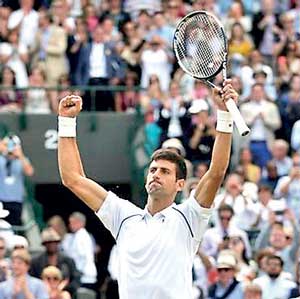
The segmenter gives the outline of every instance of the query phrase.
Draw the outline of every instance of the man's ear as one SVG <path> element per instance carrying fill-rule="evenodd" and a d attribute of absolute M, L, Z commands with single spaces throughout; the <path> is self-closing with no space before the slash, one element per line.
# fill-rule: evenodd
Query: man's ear
<path fill-rule="evenodd" d="M 182 191 L 185 184 L 185 180 L 183 179 L 178 179 L 177 182 L 177 192 Z"/>

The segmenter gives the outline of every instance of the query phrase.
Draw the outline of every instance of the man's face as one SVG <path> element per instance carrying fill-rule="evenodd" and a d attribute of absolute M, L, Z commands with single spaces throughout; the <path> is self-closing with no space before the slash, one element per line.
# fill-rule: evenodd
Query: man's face
<path fill-rule="evenodd" d="M 93 34 L 93 41 L 97 43 L 100 43 L 104 41 L 104 33 L 102 27 L 98 26 L 97 26 Z"/>
<path fill-rule="evenodd" d="M 273 228 L 271 232 L 270 238 L 270 242 L 272 246 L 276 249 L 283 249 L 286 245 L 286 237 L 284 232 L 282 228 Z"/>
<path fill-rule="evenodd" d="M 276 258 L 271 258 L 267 260 L 267 272 L 270 277 L 277 278 L 281 272 L 282 270 L 282 268 L 280 260 Z"/>
<path fill-rule="evenodd" d="M 146 189 L 148 194 L 152 196 L 159 196 L 163 197 L 167 196 L 171 196 L 175 193 L 181 190 L 183 186 L 184 180 L 182 179 L 177 180 L 176 175 L 176 165 L 170 161 L 164 160 L 158 160 L 156 161 L 152 161 L 149 167 L 146 183 Z"/>
<path fill-rule="evenodd" d="M 18 276 L 23 275 L 27 273 L 29 269 L 29 265 L 23 260 L 20 258 L 14 257 L 16 258 L 12 258 L 12 262 L 11 264 L 12 270 L 15 276 Z"/>
<path fill-rule="evenodd" d="M 263 99 L 265 98 L 264 90 L 262 86 L 258 85 L 257 85 L 252 88 L 251 99 L 257 102 L 259 102 Z"/>
<path fill-rule="evenodd" d="M 70 217 L 69 220 L 69 227 L 71 232 L 75 232 L 79 230 L 82 226 L 82 224 L 79 220 L 74 217 Z"/>
<path fill-rule="evenodd" d="M 219 282 L 225 285 L 227 285 L 233 278 L 235 273 L 234 269 L 230 268 L 219 268 L 221 269 L 217 269 L 218 273 L 218 276 Z"/>
<path fill-rule="evenodd" d="M 226 229 L 229 227 L 230 221 L 232 217 L 232 213 L 230 211 L 224 210 L 220 212 L 219 216 L 220 222 L 222 227 Z"/>
<path fill-rule="evenodd" d="M 53 254 L 58 252 L 59 250 L 59 246 L 58 248 L 59 242 L 53 241 L 48 241 L 50 242 L 45 242 L 44 245 L 46 248 L 46 252 L 49 254 Z"/>

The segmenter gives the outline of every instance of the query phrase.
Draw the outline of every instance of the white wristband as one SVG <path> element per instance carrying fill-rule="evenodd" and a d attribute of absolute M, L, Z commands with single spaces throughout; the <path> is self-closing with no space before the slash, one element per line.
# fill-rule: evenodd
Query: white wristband
<path fill-rule="evenodd" d="M 230 113 L 230 112 L 219 110 L 217 110 L 217 121 L 216 130 L 220 132 L 228 133 L 232 133 L 233 129 L 233 119 Z"/>
<path fill-rule="evenodd" d="M 76 117 L 68 117 L 58 116 L 58 136 L 61 137 L 76 137 Z"/>

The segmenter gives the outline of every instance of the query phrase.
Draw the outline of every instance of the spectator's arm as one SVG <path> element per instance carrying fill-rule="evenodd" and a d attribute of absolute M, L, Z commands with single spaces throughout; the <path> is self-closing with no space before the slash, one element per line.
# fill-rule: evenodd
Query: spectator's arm
<path fill-rule="evenodd" d="M 204 266 L 207 272 L 211 269 L 213 265 L 212 264 L 210 260 L 208 255 L 206 255 L 200 248 L 197 253 L 197 254 L 200 258 L 201 259 Z"/>
<path fill-rule="evenodd" d="M 268 107 L 268 114 L 263 111 L 262 115 L 264 117 L 262 118 L 266 126 L 273 130 L 279 129 L 281 125 L 281 121 L 278 109 L 276 105 L 272 103 L 272 107 Z"/>
<path fill-rule="evenodd" d="M 292 243 L 289 248 L 289 255 L 292 260 L 295 261 L 297 254 L 299 246 L 299 230 L 297 226 L 297 220 L 294 213 L 290 208 L 286 209 L 284 213 L 284 217 L 288 220 L 289 220 L 293 228 L 293 239 Z"/>
<path fill-rule="evenodd" d="M 273 45 L 273 55 L 276 57 L 281 53 L 284 48 L 286 44 L 286 40 L 287 38 L 285 34 L 283 34 L 280 36 L 280 40 Z"/>
<path fill-rule="evenodd" d="M 34 173 L 34 169 L 30 161 L 29 160 L 24 154 L 20 145 L 16 147 L 13 153 L 19 159 L 22 164 L 24 174 L 27 176 L 32 176 Z"/>
<path fill-rule="evenodd" d="M 56 55 L 60 55 L 66 52 L 67 46 L 67 38 L 65 33 L 62 33 L 58 35 L 51 38 L 49 42 L 46 50 L 47 54 Z M 61 30 L 63 30 L 62 28 Z"/>
<path fill-rule="evenodd" d="M 189 145 L 191 149 L 196 149 L 197 145 L 198 147 L 199 142 L 201 139 L 203 135 L 203 131 L 205 127 L 204 125 L 202 129 L 200 126 L 197 126 L 194 130 L 192 137 L 190 138 Z"/>
<path fill-rule="evenodd" d="M 261 231 L 258 236 L 255 243 L 255 251 L 257 252 L 259 250 L 268 246 L 271 229 L 271 224 L 268 223 Z"/>

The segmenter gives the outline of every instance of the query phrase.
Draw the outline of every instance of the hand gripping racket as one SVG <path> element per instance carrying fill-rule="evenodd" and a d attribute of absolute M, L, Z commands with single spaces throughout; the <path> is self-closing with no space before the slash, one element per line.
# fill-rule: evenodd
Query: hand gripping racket
<path fill-rule="evenodd" d="M 173 41 L 173 45 L 175 54 L 180 67 L 189 75 L 204 82 L 215 89 L 216 85 L 211 82 L 218 73 L 222 71 L 223 79 L 224 81 L 227 76 L 226 66 L 227 54 L 227 40 L 223 26 L 215 16 L 205 11 L 193 11 L 184 17 L 179 23 L 176 28 Z M 231 99 L 225 103 L 228 110 L 232 116 L 240 135 L 246 136 L 250 131 L 234 101 Z"/>

